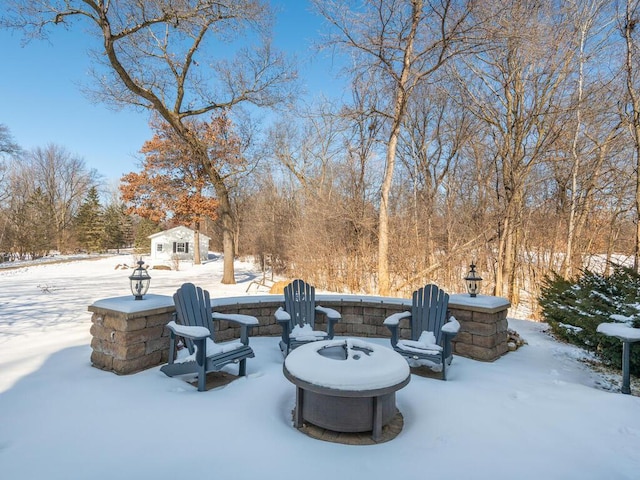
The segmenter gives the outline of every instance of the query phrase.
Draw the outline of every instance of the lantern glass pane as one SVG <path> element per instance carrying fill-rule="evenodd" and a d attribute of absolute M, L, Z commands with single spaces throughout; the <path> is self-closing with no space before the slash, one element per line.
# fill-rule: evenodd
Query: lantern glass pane
<path fill-rule="evenodd" d="M 145 295 L 149 288 L 150 281 L 150 277 L 147 272 L 143 267 L 143 262 L 139 261 L 138 266 L 129 278 L 130 282 L 131 291 L 134 296 L 136 300 L 142 300 L 143 295 Z"/>

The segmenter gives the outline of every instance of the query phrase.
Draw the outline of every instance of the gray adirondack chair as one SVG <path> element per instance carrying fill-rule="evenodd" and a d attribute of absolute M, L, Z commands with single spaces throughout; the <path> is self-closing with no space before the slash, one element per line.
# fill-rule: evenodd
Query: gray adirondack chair
<path fill-rule="evenodd" d="M 228 364 L 238 363 L 238 376 L 246 376 L 246 359 L 256 356 L 249 344 L 249 328 L 258 325 L 258 320 L 253 316 L 234 314 L 223 314 L 212 311 L 209 292 L 191 283 L 185 283 L 176 292 L 173 297 L 176 310 L 173 320 L 167 324 L 170 334 L 169 359 L 167 364 L 161 367 L 161 371 L 169 376 L 183 375 L 196 373 L 198 377 L 198 391 L 204 391 L 206 383 L 206 373 L 213 371 L 218 371 Z M 231 322 L 240 326 L 240 341 L 234 341 L 222 343 L 215 343 L 214 323 L 221 320 Z M 175 352 L 176 340 L 179 336 L 184 339 L 190 355 L 183 359 L 175 359 Z"/>
<path fill-rule="evenodd" d="M 280 347 L 285 357 L 292 350 L 303 344 L 315 341 L 332 339 L 334 335 L 334 324 L 341 320 L 341 314 L 333 309 L 316 305 L 315 298 L 315 288 L 302 280 L 296 279 L 286 286 L 284 290 L 284 307 L 279 307 L 275 314 L 275 318 L 282 329 Z M 316 312 L 326 316 L 327 322 L 327 332 L 315 330 Z"/>
<path fill-rule="evenodd" d="M 404 356 L 411 366 L 427 365 L 433 368 L 441 365 L 442 379 L 446 381 L 446 367 L 452 362 L 452 350 L 451 341 L 459 331 L 460 325 L 453 316 L 447 318 L 447 312 L 449 296 L 446 292 L 435 285 L 430 284 L 413 292 L 411 311 L 402 312 L 391 315 L 384 320 L 384 324 L 391 330 L 391 344 L 394 350 Z M 400 320 L 409 319 L 409 325 L 410 339 L 399 339 Z"/>

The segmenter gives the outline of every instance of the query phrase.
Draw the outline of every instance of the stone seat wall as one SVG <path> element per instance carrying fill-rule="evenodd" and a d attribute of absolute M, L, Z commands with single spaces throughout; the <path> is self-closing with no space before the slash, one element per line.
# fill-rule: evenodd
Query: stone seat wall
<path fill-rule="evenodd" d="M 163 326 L 170 321 L 175 310 L 170 296 L 147 295 L 144 300 L 135 301 L 130 297 L 99 300 L 88 308 L 92 313 L 92 362 L 95 367 L 121 374 L 128 374 L 167 362 L 168 352 L 168 330 Z M 461 324 L 460 332 L 453 342 L 454 354 L 482 361 L 494 361 L 507 351 L 507 311 L 510 305 L 507 300 L 499 297 L 479 296 L 473 299 L 466 295 L 450 295 L 449 311 Z M 411 300 L 397 298 L 347 295 L 316 295 L 317 304 L 337 310 L 342 314 L 342 320 L 335 325 L 335 335 L 340 336 L 375 337 L 390 338 L 390 331 L 382 324 L 385 318 L 394 313 L 410 310 Z M 212 308 L 220 313 L 252 315 L 258 319 L 260 325 L 251 329 L 250 336 L 281 336 L 281 328 L 274 319 L 274 313 L 283 303 L 283 295 L 263 295 L 212 299 Z M 239 329 L 229 322 L 217 322 L 216 340 L 223 341 L 239 338 Z M 400 325 L 400 336 L 406 338 L 409 334 L 408 320 L 403 320 Z M 327 329 L 322 315 L 318 315 L 316 329 Z"/>

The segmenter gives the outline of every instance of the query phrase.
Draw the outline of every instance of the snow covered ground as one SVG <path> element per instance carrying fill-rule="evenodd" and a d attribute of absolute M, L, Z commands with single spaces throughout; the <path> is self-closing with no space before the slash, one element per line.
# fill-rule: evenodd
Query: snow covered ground
<path fill-rule="evenodd" d="M 349 446 L 314 440 L 292 428 L 291 412 L 295 402 L 294 387 L 282 375 L 282 358 L 275 338 L 251 337 L 256 358 L 248 360 L 248 377 L 203 394 L 181 380 L 168 378 L 155 368 L 131 376 L 119 376 L 90 367 L 90 315 L 86 307 L 101 298 L 128 294 L 128 270 L 115 269 L 120 264 L 134 265 L 131 255 L 0 270 L 0 479 L 140 479 L 211 478 L 248 479 L 265 478 L 300 479 L 348 478 L 573 479 L 640 479 L 640 396 L 622 395 L 610 379 L 592 370 L 582 361 L 587 355 L 579 349 L 557 342 L 545 333 L 545 324 L 510 318 L 509 323 L 529 344 L 489 364 L 456 356 L 446 382 L 417 376 L 397 394 L 397 404 L 404 417 L 404 429 L 397 438 L 381 445 Z M 151 293 L 170 295 L 183 281 L 191 281 L 209 290 L 214 297 L 244 295 L 250 281 L 262 276 L 249 263 L 237 263 L 238 285 L 220 285 L 222 260 L 216 259 L 200 267 L 182 263 L 180 271 L 151 270 Z M 388 339 L 365 339 L 388 346 Z"/>

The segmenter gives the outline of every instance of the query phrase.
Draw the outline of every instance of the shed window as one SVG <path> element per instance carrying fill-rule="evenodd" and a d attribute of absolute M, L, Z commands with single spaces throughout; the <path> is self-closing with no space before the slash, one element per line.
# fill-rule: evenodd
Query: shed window
<path fill-rule="evenodd" d="M 174 242 L 173 245 L 173 252 L 176 253 L 188 253 L 189 251 L 189 246 L 188 242 Z"/>
<path fill-rule="evenodd" d="M 158 252 L 162 252 L 163 250 L 163 245 L 162 243 L 158 243 L 157 245 L 156 243 L 156 251 Z"/>

